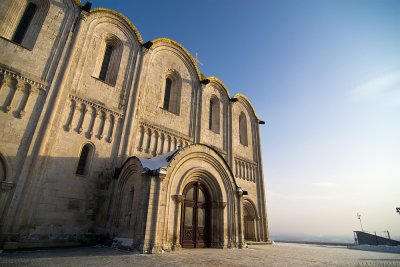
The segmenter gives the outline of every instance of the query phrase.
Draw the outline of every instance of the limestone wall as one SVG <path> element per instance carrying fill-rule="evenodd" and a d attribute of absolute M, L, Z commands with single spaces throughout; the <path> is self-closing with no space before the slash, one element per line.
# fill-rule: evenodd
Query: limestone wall
<path fill-rule="evenodd" d="M 177 148 L 186 146 L 194 141 L 194 128 L 196 121 L 195 116 L 198 87 L 200 86 L 190 62 L 185 53 L 178 47 L 167 42 L 161 41 L 153 45 L 151 49 L 146 52 L 141 75 L 140 82 L 135 130 L 134 129 L 135 139 L 134 147 L 131 148 L 132 153 L 147 156 L 153 156 L 159 154 L 168 152 Z M 168 110 L 164 107 L 166 79 L 173 76 L 174 81 L 173 85 L 174 89 L 179 91 L 178 106 L 175 111 Z"/>
<path fill-rule="evenodd" d="M 73 21 L 77 14 L 77 9 L 72 1 L 38 0 L 30 1 L 36 5 L 36 11 L 22 39 L 15 43 L 13 37 L 28 2 L 24 1 L 11 1 L 5 0 L 0 3 L 0 128 L 0 153 L 6 166 L 6 174 L 5 181 L 2 181 L 2 189 L 0 193 L 0 226 L 3 232 L 12 231 L 19 231 L 20 218 L 29 216 L 22 207 L 22 203 L 35 202 L 31 199 L 22 200 L 31 187 L 26 186 L 27 182 L 36 187 L 38 186 L 34 182 L 36 173 L 30 173 L 28 170 L 34 157 L 33 153 L 45 112 L 45 107 L 50 99 L 49 95 L 54 93 L 52 86 L 55 77 L 55 73 L 59 65 Z M 4 188 L 3 183 L 9 185 Z M 27 225 L 22 226 L 27 229 Z M 0 243 L 4 242 L 0 238 Z"/>
<path fill-rule="evenodd" d="M 72 11 L 70 5 L 70 1 L 54 0 L 41 0 L 31 1 L 37 4 L 38 8 L 25 36 L 21 44 L 17 44 L 11 41 L 28 1 L 22 1 L 3 0 L 0 5 L 0 48 L 0 60 L 1 64 L 8 66 L 11 70 L 15 70 L 19 73 L 34 80 L 51 80 L 51 70 L 48 68 L 55 58 L 53 52 L 59 44 L 61 36 L 63 33 L 62 28 L 65 24 L 66 17 L 71 16 Z"/>
<path fill-rule="evenodd" d="M 117 162 L 119 147 L 124 124 L 127 97 L 131 90 L 135 63 L 139 47 L 139 43 L 132 29 L 122 20 L 114 14 L 100 11 L 96 11 L 80 22 L 79 29 L 76 39 L 76 45 L 72 55 L 67 81 L 61 89 L 66 98 L 61 102 L 60 113 L 54 126 L 54 141 L 49 152 L 47 164 L 49 168 L 43 175 L 41 193 L 35 208 L 36 212 L 32 220 L 39 226 L 32 232 L 40 236 L 52 235 L 56 239 L 62 239 L 64 235 L 69 238 L 74 234 L 83 236 L 89 234 L 98 234 L 104 232 L 112 187 L 112 181 Z M 120 62 L 108 71 L 117 71 L 117 78 L 115 84 L 100 80 L 97 72 L 104 55 L 104 44 L 110 37 L 119 39 L 122 45 Z M 78 173 L 77 168 L 82 149 L 85 144 L 89 144 L 92 148 L 87 164 L 87 169 L 84 174 Z"/>
<path fill-rule="evenodd" d="M 202 93 L 202 100 L 200 109 L 199 116 L 201 116 L 201 131 L 200 143 L 209 145 L 213 147 L 222 153 L 225 158 L 227 151 L 228 134 L 229 136 L 228 127 L 229 119 L 228 115 L 229 101 L 229 97 L 221 86 L 216 83 L 210 83 L 203 88 Z M 218 99 L 219 105 L 219 127 L 218 131 L 213 131 L 210 127 L 210 102 L 212 97 Z"/>
<path fill-rule="evenodd" d="M 152 157 L 195 143 L 205 144 L 222 156 L 221 163 L 234 178 L 233 194 L 236 185 L 249 192 L 249 197 L 262 217 L 262 178 L 261 159 L 259 155 L 258 120 L 250 103 L 245 97 L 238 96 L 235 103 L 222 82 L 201 75 L 192 57 L 182 46 L 164 37 L 156 40 L 147 49 L 134 26 L 122 15 L 110 10 L 98 9 L 88 12 L 84 11 L 72 0 L 33 0 L 38 8 L 25 38 L 18 44 L 12 41 L 15 30 L 26 6 L 27 1 L 5 0 L 0 2 L 0 93 L 0 158 L 6 163 L 7 171 L 6 181 L 2 181 L 0 200 L 0 215 L 5 214 L 0 221 L 0 228 L 7 222 L 2 231 L 17 240 L 19 235 L 26 244 L 32 242 L 37 245 L 72 244 L 83 242 L 87 236 L 113 233 L 111 226 L 113 196 L 117 192 L 122 194 L 119 205 L 129 205 L 130 185 L 139 190 L 150 190 L 150 184 L 159 182 L 155 176 L 150 182 L 138 174 L 128 187 L 118 190 L 115 176 L 122 164 L 130 156 Z M 146 227 L 146 218 L 133 216 L 131 221 L 119 216 L 117 225 L 125 225 L 123 229 L 115 229 L 122 235 L 132 234 L 127 225 L 138 223 L 143 231 Z M 216 99 L 219 106 L 219 127 L 210 129 L 210 99 Z M 90 144 L 91 150 L 84 173 L 78 173 L 78 162 L 85 144 Z M 114 46 L 107 77 L 100 77 L 107 46 Z M 247 144 L 240 143 L 239 128 L 239 117 L 242 112 L 246 116 Z M 170 97 L 173 108 L 165 106 L 167 78 L 172 81 L 172 90 L 178 89 L 179 93 Z M 154 192 L 148 192 L 133 197 L 132 204 L 138 206 L 148 196 L 151 203 Z M 193 163 L 193 168 L 201 167 L 203 163 L 199 160 Z M 166 211 L 169 200 L 158 204 Z M 154 223 L 156 216 L 152 214 L 145 214 Z M 164 214 L 165 218 L 160 220 L 166 222 L 170 215 Z M 234 235 L 234 230 L 229 227 L 230 235 Z M 160 227 L 160 235 L 167 237 Z M 147 236 L 149 232 L 143 232 L 141 237 Z M 167 200 L 172 196 L 164 195 Z M 11 186 L 2 186 L 7 182 Z"/>

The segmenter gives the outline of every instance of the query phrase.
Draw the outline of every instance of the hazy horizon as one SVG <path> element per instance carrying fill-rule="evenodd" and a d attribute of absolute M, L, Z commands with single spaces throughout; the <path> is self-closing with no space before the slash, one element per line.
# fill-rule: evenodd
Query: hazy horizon
<path fill-rule="evenodd" d="M 323 235 L 303 234 L 299 234 L 297 235 L 293 234 L 279 233 L 273 232 L 269 234 L 272 241 L 281 241 L 304 242 L 321 242 L 344 243 L 355 243 L 353 232 L 347 235 L 331 235 L 327 234 Z M 397 235 L 393 236 L 390 232 L 390 239 L 400 241 L 400 236 Z M 376 232 L 377 236 L 381 236 L 386 238 L 388 237 L 386 232 Z M 371 234 L 375 234 L 375 232 L 371 232 Z"/>
<path fill-rule="evenodd" d="M 172 0 L 168 1 L 139 2 L 113 1 L 94 1 L 94 7 L 100 6 L 116 10 L 128 17 L 137 28 L 145 41 L 166 36 L 180 43 L 195 57 L 197 51 L 201 62 L 200 70 L 208 76 L 216 76 L 224 82 L 232 95 L 239 92 L 245 94 L 252 102 L 258 115 L 267 125 L 260 125 L 261 133 L 269 228 L 271 237 L 282 235 L 293 236 L 324 236 L 353 237 L 353 231 L 361 229 L 357 214 L 361 214 L 364 231 L 389 231 L 393 237 L 400 237 L 400 216 L 394 209 L 400 206 L 400 74 L 400 1 L 341 0 L 329 1 L 209 1 L 193 2 Z"/>

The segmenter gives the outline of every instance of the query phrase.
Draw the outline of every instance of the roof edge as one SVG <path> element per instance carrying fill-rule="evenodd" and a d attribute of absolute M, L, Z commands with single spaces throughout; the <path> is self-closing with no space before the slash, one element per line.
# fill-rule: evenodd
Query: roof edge
<path fill-rule="evenodd" d="M 253 112 L 255 117 L 256 117 L 256 119 L 260 121 L 260 119 L 256 112 L 254 107 L 249 99 L 245 95 L 241 93 L 238 93 L 234 95 L 234 98 L 238 98 L 238 99 L 240 98 L 246 101 L 251 108 Z"/>
<path fill-rule="evenodd" d="M 191 62 L 196 72 L 199 81 L 202 81 L 204 76 L 200 71 L 193 57 L 187 49 L 182 45 L 178 42 L 166 37 L 159 37 L 161 38 L 157 38 L 152 41 L 153 43 L 154 44 L 163 42 L 171 44 L 179 48 L 187 55 Z"/>
<path fill-rule="evenodd" d="M 138 40 L 141 45 L 143 44 L 143 40 L 140 33 L 136 27 L 134 25 L 127 17 L 120 13 L 114 10 L 109 9 L 100 7 L 98 8 L 96 8 L 90 11 L 90 14 L 100 12 L 108 13 L 118 17 L 121 19 L 132 29 Z M 80 0 L 76 0 L 74 1 L 78 1 Z"/>

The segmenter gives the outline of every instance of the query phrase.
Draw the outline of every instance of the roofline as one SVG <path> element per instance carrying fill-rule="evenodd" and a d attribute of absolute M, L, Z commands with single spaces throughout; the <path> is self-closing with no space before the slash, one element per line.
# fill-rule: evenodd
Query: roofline
<path fill-rule="evenodd" d="M 141 45 L 143 44 L 143 40 L 140 33 L 136 27 L 134 25 L 127 17 L 120 13 L 114 10 L 98 7 L 100 8 L 96 8 L 90 11 L 90 14 L 99 12 L 108 13 L 118 17 L 124 21 L 133 31 L 136 36 L 136 37 Z M 80 0 L 76 0 L 74 1 L 78 1 Z"/>
<path fill-rule="evenodd" d="M 207 79 L 211 82 L 213 82 L 219 84 L 225 91 L 228 97 L 230 98 L 230 94 L 229 91 L 224 83 L 218 78 L 214 76 L 211 76 L 206 78 Z"/>
<path fill-rule="evenodd" d="M 229 98 L 231 97 L 228 89 L 224 83 L 219 79 L 214 76 L 205 77 L 207 76 L 201 73 L 196 63 L 194 58 L 188 50 L 182 45 L 178 42 L 166 37 L 161 37 L 153 40 L 152 43 L 154 44 L 163 42 L 168 43 L 177 47 L 188 57 L 195 71 L 199 81 L 208 80 L 216 83 L 220 85 L 226 92 Z M 143 45 L 144 43 L 141 35 L 139 31 L 129 19 L 124 15 L 114 10 L 99 7 L 94 9 L 89 12 L 91 13 L 102 12 L 111 14 L 118 17 L 124 21 L 133 31 L 140 44 Z M 245 100 L 250 106 L 256 118 L 260 121 L 260 119 L 256 113 L 254 107 L 247 97 L 243 94 L 237 93 L 239 94 L 235 94 L 234 98 L 241 98 Z M 77 6 L 81 8 L 83 6 L 80 0 L 74 0 L 74 2 Z"/>
<path fill-rule="evenodd" d="M 251 102 L 245 95 L 241 93 L 238 93 L 234 95 L 234 98 L 243 99 L 250 107 L 253 112 L 253 113 L 256 118 L 256 119 L 260 121 L 260 119 L 256 112 L 255 111 L 254 107 Z"/>
<path fill-rule="evenodd" d="M 194 68 L 197 75 L 199 81 L 202 81 L 204 77 L 204 76 L 200 71 L 194 59 L 194 58 L 186 48 L 178 42 L 166 37 L 159 37 L 161 38 L 157 38 L 152 41 L 153 44 L 165 42 L 166 43 L 172 44 L 172 45 L 177 47 L 182 50 L 187 57 L 188 57 Z"/>

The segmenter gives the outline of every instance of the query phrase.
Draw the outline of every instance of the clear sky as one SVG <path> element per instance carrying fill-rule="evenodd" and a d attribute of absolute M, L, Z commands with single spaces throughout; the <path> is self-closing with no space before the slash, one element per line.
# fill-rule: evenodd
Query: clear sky
<path fill-rule="evenodd" d="M 200 60 L 204 65 L 199 69 L 208 76 L 216 76 L 225 83 L 232 95 L 239 92 L 245 94 L 252 102 L 260 118 L 266 121 L 266 125 L 261 126 L 261 134 L 270 232 L 273 239 L 285 236 L 343 236 L 351 239 L 353 230 L 361 229 L 356 214 L 360 212 L 364 230 L 375 231 L 389 230 L 392 236 L 400 237 L 400 215 L 395 212 L 395 207 L 400 207 L 400 1 L 378 0 L 374 1 L 364 0 L 266 1 L 218 0 L 189 1 L 185 0 L 121 1 L 94 0 L 94 7 L 105 7 L 119 11 L 129 18 L 138 29 L 145 42 L 160 37 L 168 37 L 180 43 L 194 55 L 198 51 Z"/>

